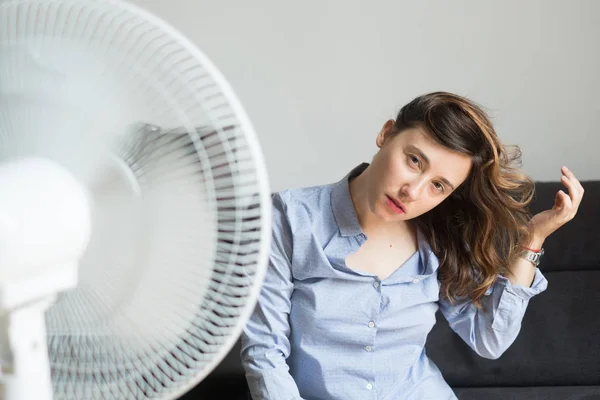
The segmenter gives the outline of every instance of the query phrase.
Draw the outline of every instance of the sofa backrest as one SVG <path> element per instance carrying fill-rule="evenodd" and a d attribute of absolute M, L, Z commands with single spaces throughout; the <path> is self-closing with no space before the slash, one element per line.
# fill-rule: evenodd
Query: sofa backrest
<path fill-rule="evenodd" d="M 545 252 L 540 268 L 548 280 L 548 289 L 530 300 L 519 335 L 511 347 L 498 360 L 487 360 L 477 355 L 456 335 L 451 331 L 443 316 L 438 312 L 438 322 L 428 337 L 426 352 L 439 367 L 449 384 L 454 387 L 499 386 L 600 385 L 600 257 L 598 244 L 600 240 L 600 181 L 581 182 L 586 191 L 576 217 L 549 237 L 544 244 Z M 566 191 L 559 182 L 537 182 L 536 195 L 531 205 L 532 212 L 536 213 L 552 207 L 556 193 L 560 188 Z"/>

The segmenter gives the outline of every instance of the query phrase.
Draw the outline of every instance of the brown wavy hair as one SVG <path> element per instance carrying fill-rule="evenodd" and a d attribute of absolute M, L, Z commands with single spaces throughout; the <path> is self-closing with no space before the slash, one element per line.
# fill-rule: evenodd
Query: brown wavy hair
<path fill-rule="evenodd" d="M 395 124 L 398 133 L 409 128 L 420 127 L 430 134 L 433 139 L 450 150 L 469 155 L 472 159 L 472 167 L 468 177 L 452 194 L 435 208 L 415 219 L 417 225 L 428 239 L 434 253 L 441 260 L 438 275 L 441 285 L 441 294 L 453 304 L 460 300 L 470 299 L 480 309 L 481 299 L 499 274 L 507 275 L 509 267 L 519 255 L 519 246 L 530 241 L 531 233 L 528 224 L 531 217 L 528 206 L 534 194 L 534 181 L 520 170 L 521 152 L 518 146 L 504 146 L 498 137 L 490 120 L 482 108 L 470 100 L 455 94 L 444 92 L 434 92 L 419 97 L 402 107 L 397 116 Z"/>

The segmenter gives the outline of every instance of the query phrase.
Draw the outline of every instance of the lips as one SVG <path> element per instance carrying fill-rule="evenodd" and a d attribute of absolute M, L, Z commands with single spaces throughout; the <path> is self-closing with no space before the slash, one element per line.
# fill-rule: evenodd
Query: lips
<path fill-rule="evenodd" d="M 390 205 L 394 208 L 396 212 L 401 213 L 406 213 L 406 209 L 404 205 L 399 201 L 391 197 L 386 195 L 386 196 L 388 200 L 391 204 Z"/>

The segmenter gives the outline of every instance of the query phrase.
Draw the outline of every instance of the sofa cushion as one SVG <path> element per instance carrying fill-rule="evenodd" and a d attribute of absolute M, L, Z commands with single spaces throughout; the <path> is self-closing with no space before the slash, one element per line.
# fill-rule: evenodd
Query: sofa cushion
<path fill-rule="evenodd" d="M 427 353 L 438 366 L 451 386 L 463 387 L 480 386 L 539 386 L 600 385 L 600 300 L 600 271 L 582 271 L 578 272 L 549 272 L 545 274 L 549 282 L 548 289 L 530 300 L 519 335 L 510 348 L 497 360 L 484 359 L 471 350 L 457 335 L 452 332 L 443 316 L 438 312 L 438 321 L 427 339 Z"/>
<path fill-rule="evenodd" d="M 499 400 L 516 399 L 539 400 L 596 400 L 600 398 L 600 386 L 567 386 L 563 387 L 500 387 L 478 388 L 455 388 L 454 391 L 459 400 Z"/>

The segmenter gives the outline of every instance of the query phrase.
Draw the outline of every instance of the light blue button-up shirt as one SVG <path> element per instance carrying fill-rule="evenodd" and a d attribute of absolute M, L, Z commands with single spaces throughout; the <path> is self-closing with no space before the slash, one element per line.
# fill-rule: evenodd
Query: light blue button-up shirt
<path fill-rule="evenodd" d="M 435 322 L 435 314 L 439 308 L 455 332 L 476 352 L 484 358 L 497 358 L 512 344 L 517 335 L 530 298 L 546 289 L 547 282 L 537 267 L 533 284 L 529 288 L 511 284 L 507 278 L 500 276 L 482 301 L 486 312 L 478 310 L 471 302 L 452 305 L 440 297 L 440 286 L 437 276 L 439 262 L 423 235 L 418 231 L 418 250 L 390 276 L 383 280 L 372 274 L 351 269 L 344 264 L 346 257 L 357 250 L 367 239 L 359 224 L 349 192 L 349 179 L 361 173 L 368 164 L 361 164 L 336 184 L 283 191 L 273 195 L 273 240 L 268 269 L 257 305 L 242 334 L 242 362 L 253 400 L 323 399 L 442 400 L 456 397 L 433 362 L 425 354 L 426 339 Z"/>

